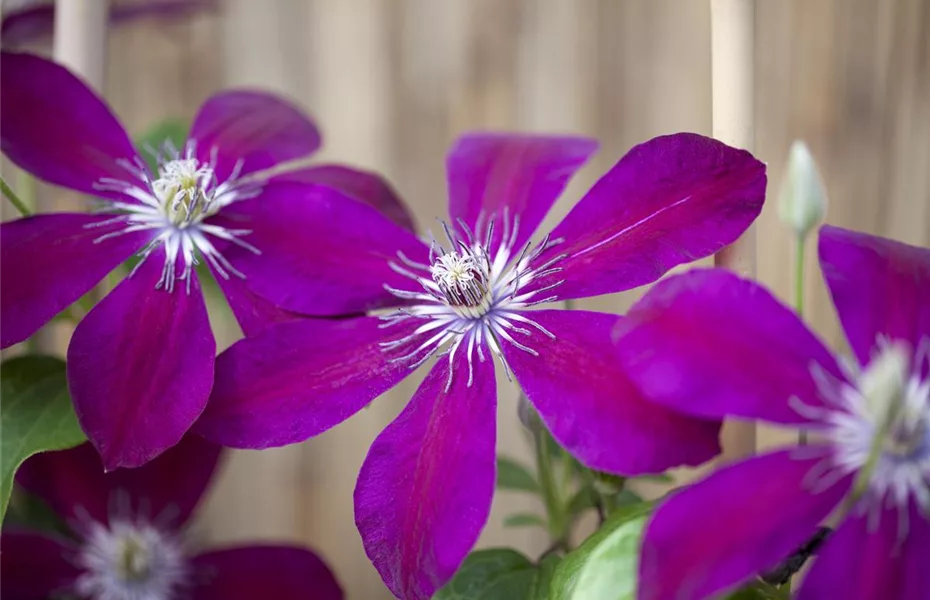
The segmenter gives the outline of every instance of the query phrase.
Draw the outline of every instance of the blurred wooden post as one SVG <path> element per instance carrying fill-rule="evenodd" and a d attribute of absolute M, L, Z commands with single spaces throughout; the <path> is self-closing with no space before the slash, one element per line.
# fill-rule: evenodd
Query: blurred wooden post
<path fill-rule="evenodd" d="M 713 136 L 730 145 L 752 151 L 754 147 L 754 45 L 755 0 L 711 0 L 712 78 Z M 745 276 L 756 276 L 755 225 L 738 240 L 715 256 L 715 265 L 733 270 Z M 722 441 L 725 459 L 734 459 L 753 454 L 756 446 L 755 423 L 726 423 Z"/>
<path fill-rule="evenodd" d="M 55 12 L 53 50 L 53 59 L 79 76 L 97 92 L 102 94 L 105 81 L 108 8 L 108 0 L 56 0 Z M 43 189 L 36 196 L 36 212 L 41 213 L 67 211 L 82 212 L 88 209 L 85 200 L 71 194 L 63 201 L 58 192 Z M 53 324 L 45 327 L 36 334 L 35 347 L 37 351 L 54 353 L 65 349 L 72 329 L 62 324 Z"/>

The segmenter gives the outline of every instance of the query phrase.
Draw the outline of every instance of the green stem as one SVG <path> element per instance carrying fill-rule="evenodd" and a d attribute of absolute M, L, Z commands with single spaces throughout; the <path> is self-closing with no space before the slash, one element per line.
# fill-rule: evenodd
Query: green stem
<path fill-rule="evenodd" d="M 30 216 L 32 213 L 26 205 L 16 194 L 3 178 L 0 176 L 0 191 L 9 201 L 20 214 L 22 216 Z"/>
<path fill-rule="evenodd" d="M 804 275 L 806 235 L 798 235 L 797 239 L 795 257 L 795 283 L 794 287 L 795 295 L 795 305 L 794 307 L 799 318 L 803 318 L 804 310 Z M 808 444 L 808 431 L 802 428 L 799 432 L 799 445 L 804 446 Z"/>
<path fill-rule="evenodd" d="M 549 450 L 552 442 L 550 434 L 538 415 L 534 413 L 533 418 L 536 422 L 533 427 L 537 470 L 543 500 L 547 515 L 549 533 L 553 542 L 553 547 L 567 547 L 568 527 L 565 511 L 565 504 L 562 498 L 553 470 L 552 457 Z"/>

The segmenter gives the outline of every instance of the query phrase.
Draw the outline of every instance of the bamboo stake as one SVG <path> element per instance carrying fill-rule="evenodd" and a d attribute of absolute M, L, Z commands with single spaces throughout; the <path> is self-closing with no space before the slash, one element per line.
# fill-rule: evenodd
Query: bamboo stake
<path fill-rule="evenodd" d="M 726 144 L 752 151 L 754 147 L 754 32 L 755 0 L 711 0 L 712 78 L 713 136 Z M 715 255 L 715 265 L 733 270 L 745 276 L 756 276 L 756 238 L 753 226 L 739 240 Z M 756 446 L 755 424 L 730 422 L 725 425 L 722 438 L 725 459 L 730 460 L 753 454 Z"/>
<path fill-rule="evenodd" d="M 53 52 L 54 60 L 79 76 L 94 89 L 101 93 L 105 82 L 106 32 L 108 13 L 108 0 L 57 0 L 55 10 Z M 65 349 L 70 335 L 70 328 L 61 323 L 45 327 L 36 334 L 35 347 L 36 351 L 54 353 Z M 38 213 L 43 213 L 70 210 L 81 212 L 87 208 L 84 199 L 72 198 L 62 201 L 47 190 L 36 196 L 36 208 Z"/>

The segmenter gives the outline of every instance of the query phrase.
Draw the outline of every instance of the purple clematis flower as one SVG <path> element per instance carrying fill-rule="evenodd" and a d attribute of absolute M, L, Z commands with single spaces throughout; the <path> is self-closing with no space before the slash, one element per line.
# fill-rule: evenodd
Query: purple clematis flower
<path fill-rule="evenodd" d="M 55 0 L 2 0 L 2 22 L 0 22 L 0 39 L 5 47 L 17 47 L 37 39 L 52 35 L 54 27 Z M 115 3 L 109 9 L 109 22 L 114 25 L 141 18 L 152 17 L 170 19 L 177 19 L 194 14 L 203 10 L 214 10 L 218 8 L 219 0 L 134 0 L 130 2 Z"/>
<path fill-rule="evenodd" d="M 616 333 L 617 354 L 645 394 L 667 406 L 702 417 L 735 416 L 808 429 L 811 443 L 766 454 L 727 467 L 673 496 L 658 509 L 645 533 L 640 569 L 640 600 L 697 600 L 715 596 L 773 567 L 814 535 L 818 526 L 831 515 L 841 520 L 795 596 L 800 600 L 925 600 L 930 594 L 925 568 L 930 551 L 930 250 L 833 227 L 823 227 L 818 241 L 821 267 L 858 366 L 844 365 L 795 315 L 758 284 L 721 270 L 697 270 L 659 282 L 630 312 Z"/>
<path fill-rule="evenodd" d="M 308 549 L 290 546 L 265 545 L 235 547 L 194 553 L 185 542 L 182 530 L 206 490 L 218 463 L 220 448 L 200 438 L 188 435 L 178 444 L 141 468 L 104 473 L 99 457 L 89 444 L 63 451 L 35 455 L 24 464 L 17 477 L 22 486 L 44 499 L 72 528 L 66 535 L 5 526 L 1 537 L 3 560 L 0 564 L 0 592 L 5 600 L 43 600 L 61 595 L 97 600 L 168 600 L 185 597 L 194 600 L 224 600 L 270 598 L 277 600 L 342 600 L 339 584 L 324 562 Z"/>
<path fill-rule="evenodd" d="M 594 187 L 552 232 L 534 246 L 529 240 L 569 180 L 595 150 L 596 142 L 581 138 L 476 133 L 459 139 L 447 158 L 452 225 L 443 225 L 448 242 L 425 244 L 369 207 L 340 203 L 293 206 L 316 215 L 287 268 L 305 278 L 300 286 L 273 286 L 277 273 L 268 269 L 252 279 L 275 304 L 292 311 L 323 316 L 398 307 L 389 314 L 336 321 L 312 319 L 272 327 L 224 352 L 217 360 L 217 381 L 210 404 L 194 428 L 208 439 L 234 447 L 259 448 L 300 442 L 345 420 L 435 355 L 441 356 L 400 416 L 377 437 L 361 470 L 355 494 L 356 518 L 367 552 L 390 589 L 400 598 L 425 599 L 448 580 L 475 542 L 487 518 L 494 489 L 496 391 L 493 359 L 497 356 L 509 377 L 512 372 L 558 441 L 593 468 L 629 474 L 661 471 L 673 465 L 701 463 L 718 452 L 718 422 L 691 418 L 646 401 L 612 357 L 609 334 L 621 317 L 589 311 L 529 310 L 542 303 L 616 292 L 654 281 L 669 268 L 711 254 L 737 238 L 760 213 L 765 189 L 764 166 L 750 155 L 699 135 L 683 134 L 655 139 L 631 150 Z M 264 229 L 262 244 L 295 235 L 293 222 L 282 214 L 275 229 Z M 249 253 L 235 250 L 237 260 L 252 261 Z"/>
<path fill-rule="evenodd" d="M 281 174 L 268 181 L 255 176 L 260 171 L 313 153 L 321 143 L 318 131 L 306 115 L 273 96 L 251 91 L 228 91 L 210 98 L 198 112 L 183 152 L 168 148 L 157 174 L 149 173 L 122 127 L 101 99 L 61 66 L 29 54 L 3 53 L 0 62 L 0 148 L 12 161 L 43 180 L 101 198 L 101 211 L 93 214 L 42 214 L 1 224 L 0 231 L 2 348 L 25 340 L 137 252 L 143 258 L 128 276 L 79 323 L 68 348 L 68 382 L 80 423 L 109 468 L 140 466 L 178 441 L 203 410 L 213 385 L 215 345 L 194 266 L 201 260 L 210 268 L 247 335 L 271 323 L 294 318 L 260 296 L 261 286 L 247 287 L 245 283 L 266 266 L 277 274 L 274 285 L 287 286 L 291 273 L 276 268 L 276 254 L 291 243 L 285 238 L 268 245 L 259 235 L 263 213 L 301 213 L 286 206 L 341 202 L 377 209 L 408 228 L 411 222 L 396 197 L 380 178 L 333 164 Z M 227 257 L 231 248 L 240 249 L 255 259 L 241 264 Z M 299 231 L 301 214 L 290 215 Z"/>

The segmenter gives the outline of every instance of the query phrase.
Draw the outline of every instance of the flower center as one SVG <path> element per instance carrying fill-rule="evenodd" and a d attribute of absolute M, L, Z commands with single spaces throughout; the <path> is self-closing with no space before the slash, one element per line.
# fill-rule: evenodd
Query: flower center
<path fill-rule="evenodd" d="M 165 600 L 175 597 L 176 590 L 187 581 L 188 567 L 178 540 L 148 523 L 116 520 L 109 527 L 97 522 L 92 523 L 76 563 L 85 571 L 77 578 L 76 589 L 79 594 L 90 597 L 111 600 Z"/>
<path fill-rule="evenodd" d="M 195 158 L 170 160 L 159 167 L 159 178 L 152 181 L 152 189 L 156 197 L 161 203 L 166 217 L 175 227 L 184 228 L 192 224 L 200 223 L 203 219 L 216 211 L 216 207 L 213 198 L 215 175 L 209 164 L 202 164 Z"/>
<path fill-rule="evenodd" d="M 479 318 L 488 312 L 491 306 L 492 298 L 490 293 L 491 265 L 483 248 L 479 247 L 461 247 L 459 251 L 452 251 L 436 258 L 430 268 L 432 278 L 449 305 L 457 309 L 462 316 L 473 318 Z"/>

